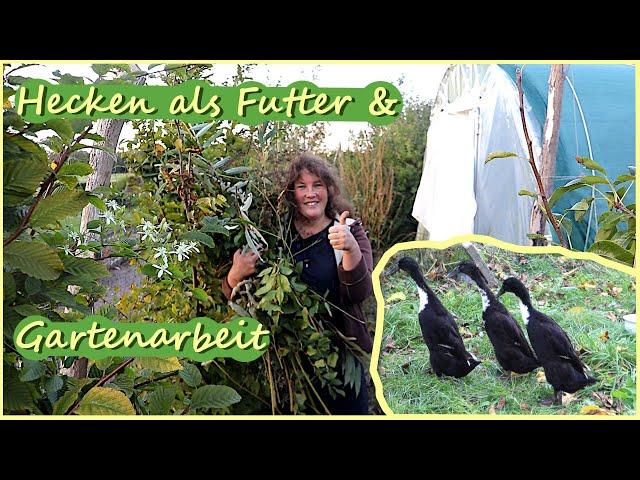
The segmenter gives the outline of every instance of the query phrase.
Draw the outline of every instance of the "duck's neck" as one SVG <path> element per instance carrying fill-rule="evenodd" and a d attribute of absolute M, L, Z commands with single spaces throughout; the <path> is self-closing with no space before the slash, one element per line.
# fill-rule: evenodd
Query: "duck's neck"
<path fill-rule="evenodd" d="M 474 281 L 478 289 L 482 299 L 482 309 L 483 313 L 493 304 L 497 301 L 496 297 L 488 286 L 484 281 Z"/>
<path fill-rule="evenodd" d="M 428 305 L 432 305 L 439 303 L 437 298 L 433 292 L 427 284 L 423 276 L 419 271 L 412 270 L 408 272 L 416 284 L 420 301 L 419 311 L 422 311 Z"/>
<path fill-rule="evenodd" d="M 519 302 L 519 307 L 522 317 L 522 319 L 525 325 L 528 325 L 530 316 L 534 310 L 529 297 L 525 296 L 517 295 Z"/>

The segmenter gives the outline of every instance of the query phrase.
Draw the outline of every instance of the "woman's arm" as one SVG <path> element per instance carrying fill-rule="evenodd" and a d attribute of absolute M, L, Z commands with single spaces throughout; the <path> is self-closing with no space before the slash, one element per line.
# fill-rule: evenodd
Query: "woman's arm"
<path fill-rule="evenodd" d="M 338 275 L 342 285 L 342 289 L 346 291 L 347 298 L 352 303 L 360 303 L 373 294 L 373 287 L 371 274 L 373 269 L 373 264 L 372 249 L 364 229 L 360 223 L 351 225 L 351 233 L 357 245 L 357 252 L 360 257 L 356 264 L 353 260 L 358 256 L 347 257 L 351 252 L 344 251 L 342 263 L 338 267 Z M 349 262 L 345 264 L 345 259 Z"/>

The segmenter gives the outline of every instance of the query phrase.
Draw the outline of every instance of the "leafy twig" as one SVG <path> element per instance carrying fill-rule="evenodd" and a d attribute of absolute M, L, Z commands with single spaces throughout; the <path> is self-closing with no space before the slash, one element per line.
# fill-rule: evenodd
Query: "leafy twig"
<path fill-rule="evenodd" d="M 41 185 L 38 194 L 17 229 L 3 242 L 3 246 L 6 247 L 20 236 L 20 235 L 26 228 L 35 210 L 39 203 L 46 195 L 50 187 L 56 179 L 56 176 L 72 152 L 74 146 L 78 144 L 89 132 L 93 125 L 91 124 L 69 145 L 64 149 L 55 163 L 56 167 L 50 175 Z"/>

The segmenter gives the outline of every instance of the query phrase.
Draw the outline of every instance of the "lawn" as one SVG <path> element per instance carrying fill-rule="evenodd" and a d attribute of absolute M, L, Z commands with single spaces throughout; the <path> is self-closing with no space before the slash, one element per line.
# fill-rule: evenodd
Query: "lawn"
<path fill-rule="evenodd" d="M 545 380 L 542 368 L 526 375 L 507 377 L 501 372 L 490 342 L 483 329 L 481 299 L 475 287 L 446 278 L 446 272 L 454 268 L 458 261 L 469 258 L 459 246 L 443 250 L 409 250 L 398 253 L 389 262 L 397 261 L 401 256 L 410 255 L 418 260 L 430 286 L 455 318 L 466 348 L 484 362 L 463 379 L 439 378 L 431 371 L 428 350 L 422 338 L 418 321 L 418 296 L 414 282 L 402 271 L 391 277 L 381 277 L 382 292 L 385 298 L 385 315 L 379 367 L 385 398 L 393 413 L 480 414 L 568 414 L 593 413 L 627 415 L 635 414 L 636 379 L 636 338 L 625 330 L 622 315 L 635 312 L 635 279 L 629 275 L 588 260 L 577 260 L 549 254 L 517 254 L 477 243 L 488 266 L 500 282 L 509 276 L 519 277 L 529 289 L 535 307 L 555 319 L 570 337 L 576 350 L 598 379 L 597 383 L 571 395 L 565 394 L 562 406 L 544 406 L 539 401 L 552 397 L 553 389 Z M 516 298 L 507 293 L 501 300 L 526 332 L 526 327 L 522 323 Z"/>

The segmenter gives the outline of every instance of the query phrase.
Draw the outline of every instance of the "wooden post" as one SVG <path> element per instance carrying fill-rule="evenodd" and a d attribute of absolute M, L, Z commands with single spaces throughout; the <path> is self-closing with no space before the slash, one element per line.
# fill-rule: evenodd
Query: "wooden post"
<path fill-rule="evenodd" d="M 551 68 L 549 79 L 549 85 L 546 118 L 543 133 L 543 141 L 540 164 L 540 174 L 546 195 L 550 196 L 553 191 L 553 176 L 555 172 L 561 113 L 563 90 L 566 66 L 562 64 L 554 64 Z M 542 206 L 536 201 L 531 218 L 530 227 L 531 233 L 545 235 L 547 220 Z M 546 241 L 539 239 L 533 239 L 533 245 L 545 245 Z"/>

